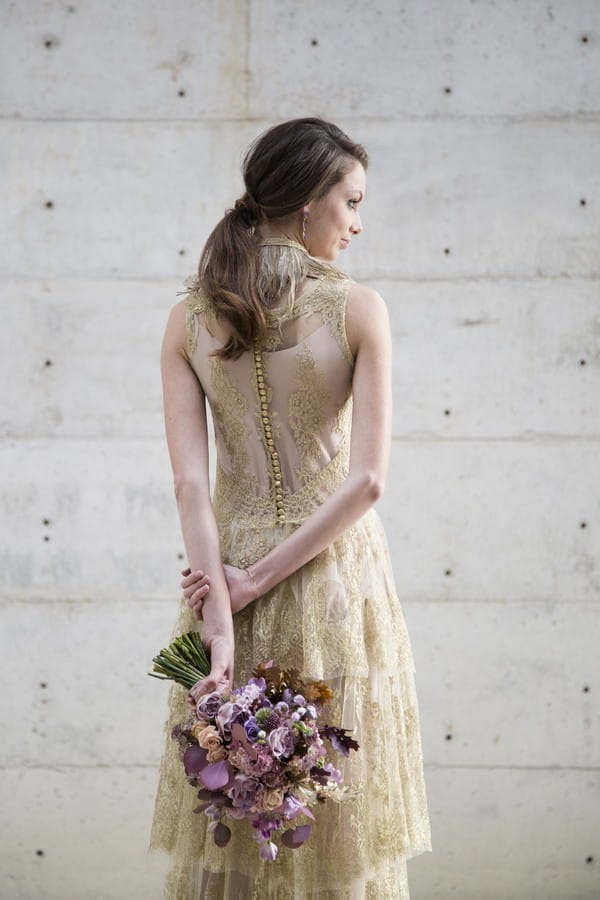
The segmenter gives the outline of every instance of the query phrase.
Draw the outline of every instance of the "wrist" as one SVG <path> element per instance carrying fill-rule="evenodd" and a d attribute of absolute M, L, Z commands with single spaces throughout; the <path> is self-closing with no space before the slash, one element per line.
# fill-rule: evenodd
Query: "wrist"
<path fill-rule="evenodd" d="M 250 581 L 252 588 L 252 601 L 254 601 L 261 595 L 255 573 L 250 565 L 244 570 L 248 577 Z"/>

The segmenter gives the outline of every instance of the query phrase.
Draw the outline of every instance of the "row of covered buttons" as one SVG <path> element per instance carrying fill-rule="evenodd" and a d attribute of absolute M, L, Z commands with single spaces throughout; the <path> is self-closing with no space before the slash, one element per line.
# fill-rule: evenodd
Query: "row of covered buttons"
<path fill-rule="evenodd" d="M 261 351 L 255 347 L 254 355 L 255 368 L 261 415 L 265 440 L 271 463 L 275 490 L 275 503 L 278 521 L 282 523 L 285 519 L 281 470 L 279 456 L 274 443 L 269 412 Z"/>

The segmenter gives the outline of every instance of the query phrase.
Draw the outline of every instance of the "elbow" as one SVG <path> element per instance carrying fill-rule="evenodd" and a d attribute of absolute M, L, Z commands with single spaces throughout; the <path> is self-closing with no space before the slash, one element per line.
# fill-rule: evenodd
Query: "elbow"
<path fill-rule="evenodd" d="M 371 471 L 366 471 L 361 477 L 361 492 L 370 506 L 376 503 L 382 497 L 384 489 L 384 480 L 378 473 Z"/>
<path fill-rule="evenodd" d="M 204 480 L 196 475 L 189 473 L 179 473 L 174 475 L 174 492 L 177 503 L 180 504 L 182 500 L 191 495 L 197 496 L 202 493 L 205 487 Z"/>

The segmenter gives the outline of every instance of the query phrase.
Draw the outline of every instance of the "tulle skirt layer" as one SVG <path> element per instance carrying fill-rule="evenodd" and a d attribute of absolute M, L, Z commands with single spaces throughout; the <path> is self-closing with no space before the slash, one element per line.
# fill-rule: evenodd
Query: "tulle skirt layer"
<path fill-rule="evenodd" d="M 322 716 L 328 723 L 352 730 L 361 749 L 346 758 L 336 755 L 335 764 L 342 770 L 345 784 L 352 787 L 352 796 L 339 803 L 331 801 L 312 810 L 317 818 L 310 839 L 296 851 L 281 846 L 275 862 L 261 862 L 248 822 L 227 821 L 233 836 L 225 849 L 215 847 L 205 816 L 192 811 L 198 803 L 194 789 L 186 781 L 177 745 L 169 738 L 173 726 L 187 718 L 186 690 L 175 685 L 171 690 L 169 716 L 150 846 L 167 850 L 174 859 L 164 895 L 171 900 L 360 900 L 407 900 L 406 859 L 431 848 L 411 650 L 399 602 L 395 593 L 386 541 L 377 514 L 372 510 L 323 553 L 235 617 L 236 653 L 236 684 L 246 681 L 256 664 L 272 659 L 284 667 L 297 667 L 304 676 L 325 679 L 335 693 Z M 225 561 L 246 566 L 285 536 L 281 528 L 239 531 L 233 522 L 221 535 Z M 182 602 L 175 634 L 197 627 L 186 605 Z"/>

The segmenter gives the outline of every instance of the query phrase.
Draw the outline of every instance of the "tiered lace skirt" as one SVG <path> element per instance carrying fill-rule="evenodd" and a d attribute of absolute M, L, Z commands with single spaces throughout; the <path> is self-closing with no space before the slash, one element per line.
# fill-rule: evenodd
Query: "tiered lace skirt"
<path fill-rule="evenodd" d="M 317 820 L 310 839 L 296 851 L 281 846 L 275 862 L 261 862 L 247 822 L 227 822 L 234 834 L 226 849 L 215 847 L 205 816 L 191 812 L 197 804 L 196 793 L 186 782 L 177 744 L 169 738 L 173 725 L 187 718 L 186 690 L 173 686 L 150 846 L 167 850 L 173 857 L 165 891 L 167 900 L 382 900 L 407 900 L 406 860 L 431 848 L 412 654 L 399 602 L 395 593 L 387 543 L 377 514 L 373 509 L 333 545 L 235 617 L 236 655 L 235 683 L 246 681 L 256 664 L 273 659 L 284 667 L 296 666 L 304 676 L 326 679 L 335 695 L 326 708 L 326 722 L 352 730 L 361 748 L 346 759 L 336 756 L 336 762 L 354 795 L 340 803 L 330 802 L 313 810 Z M 286 535 L 285 525 L 255 530 L 232 523 L 220 535 L 226 563 L 246 566 Z M 183 600 L 175 633 L 193 629 L 197 624 Z"/>

